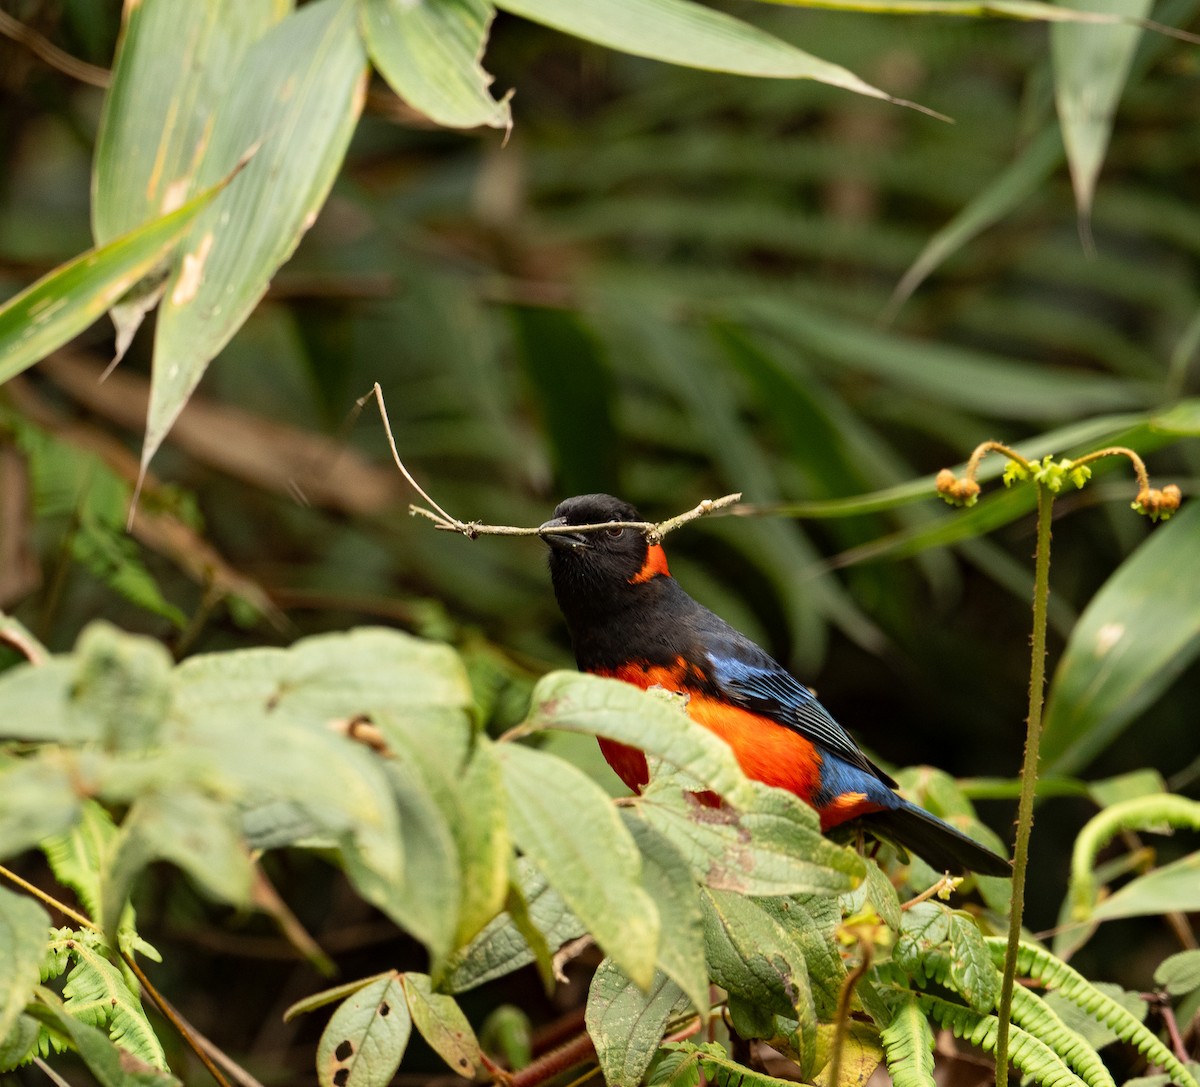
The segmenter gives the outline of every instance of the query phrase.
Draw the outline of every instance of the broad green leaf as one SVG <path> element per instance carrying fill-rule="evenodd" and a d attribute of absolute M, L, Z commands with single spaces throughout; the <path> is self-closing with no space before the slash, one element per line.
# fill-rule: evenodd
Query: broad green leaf
<path fill-rule="evenodd" d="M 810 79 L 887 101 L 910 105 L 879 90 L 839 65 L 824 61 L 729 15 L 686 0 L 590 0 L 586 4 L 571 0 L 498 0 L 498 8 L 619 51 L 686 66 L 758 77 Z"/>
<path fill-rule="evenodd" d="M 96 620 L 84 630 L 76 644 L 77 670 L 71 690 L 72 712 L 86 723 L 80 728 L 81 732 L 94 732 L 107 749 L 114 752 L 143 751 L 157 743 L 171 704 L 171 656 L 158 640 L 127 634 L 106 622 Z"/>
<path fill-rule="evenodd" d="M 78 819 L 81 803 L 73 765 L 58 752 L 50 750 L 42 754 L 20 759 L 5 767 L 0 767 L 0 859 L 10 857 L 68 829 Z"/>
<path fill-rule="evenodd" d="M 1186 913 L 1200 911 L 1200 852 L 1194 852 L 1136 878 L 1125 884 L 1097 905 L 1091 914 L 1091 920 L 1102 921 L 1135 916 L 1157 915 L 1172 912 Z"/>
<path fill-rule="evenodd" d="M 0 972 L 0 1040 L 5 1039 L 13 1029 L 39 981 L 39 972 L 44 957 L 50 921 L 46 912 L 31 898 L 0 887 L 0 963 L 4 964 Z"/>
<path fill-rule="evenodd" d="M 488 91 L 493 79 L 480 65 L 495 12 L 489 0 L 425 0 L 416 4 L 408 0 L 362 0 L 361 17 L 365 43 L 378 70 L 402 99 L 438 124 L 465 129 L 481 125 L 502 128 L 511 127 L 511 115 L 507 98 L 497 102 Z"/>
<path fill-rule="evenodd" d="M 605 792 L 568 763 L 516 743 L 496 745 L 509 805 L 509 822 L 515 844 L 543 873 L 602 948 L 636 984 L 649 987 L 654 973 L 660 930 L 657 908 L 641 884 L 641 855 Z"/>
<path fill-rule="evenodd" d="M 974 921 L 938 902 L 926 901 L 917 904 L 905 913 L 900 934 L 895 945 L 894 958 L 898 965 L 919 979 L 937 975 L 936 962 L 945 961 L 949 965 L 946 978 L 938 978 L 964 997 L 976 1012 L 991 1011 L 998 996 L 1000 979 L 982 934 Z"/>
<path fill-rule="evenodd" d="M 633 812 L 625 811 L 622 818 L 642 854 L 643 884 L 654 901 L 661 920 L 661 932 L 657 965 L 683 992 L 701 1014 L 708 1015 L 709 987 L 705 958 L 704 917 L 699 902 L 697 886 L 685 860 L 666 838 Z"/>
<path fill-rule="evenodd" d="M 1045 21 L 1053 23 L 1084 23 L 1108 25 L 1141 23 L 1139 18 L 1127 18 L 1123 13 L 1109 14 L 1092 9 L 1076 10 L 1038 0 L 763 0 L 765 2 L 797 7 L 856 12 L 874 12 L 897 15 L 933 15 L 989 17 L 1027 21 Z"/>
<path fill-rule="evenodd" d="M 839 898 L 821 895 L 771 897 L 756 899 L 756 905 L 783 927 L 796 942 L 804 956 L 816 1011 L 822 1021 L 828 1021 L 835 1017 L 840 993 L 847 974 L 846 966 L 839 952 L 836 934 L 842 920 L 842 911 Z M 874 862 L 868 862 L 868 870 Z"/>
<path fill-rule="evenodd" d="M 239 185 L 197 219 L 169 281 L 158 316 L 150 402 L 142 460 L 144 469 L 200 379 L 210 359 L 228 342 L 260 299 L 276 269 L 289 257 L 316 216 L 339 169 L 364 100 L 366 63 L 352 0 L 321 0 L 304 6 L 268 31 L 246 51 L 231 80 L 231 89 L 217 114 L 198 178 L 201 184 L 220 176 L 254 149 Z"/>
<path fill-rule="evenodd" d="M 41 1004 L 57 1029 L 67 1036 L 101 1087 L 178 1087 L 180 1081 L 170 1074 L 140 1060 L 116 1044 L 101 1030 L 78 1020 L 64 1009 L 62 1001 L 52 992 L 41 988 L 37 993 Z"/>
<path fill-rule="evenodd" d="M 423 1038 L 457 1075 L 472 1079 L 480 1066 L 482 1055 L 475 1035 L 466 1017 L 456 1001 L 450 996 L 434 992 L 429 976 L 409 971 L 401 976 L 401 982 L 413 1022 Z"/>
<path fill-rule="evenodd" d="M 230 178 L 220 179 L 177 210 L 89 251 L 54 270 L 0 306 L 0 384 L 8 380 L 82 332 L 127 293 L 140 280 L 159 266 L 186 235 L 202 212 L 225 187 Z"/>
<path fill-rule="evenodd" d="M 471 691 L 459 656 L 448 646 L 384 628 L 364 627 L 345 632 L 318 635 L 302 639 L 288 649 L 258 648 L 190 657 L 177 668 L 176 711 L 185 718 L 200 720 L 250 709 L 317 731 L 326 731 L 331 722 L 386 712 L 407 717 L 427 715 L 458 735 L 454 711 L 465 712 L 471 703 Z"/>
<path fill-rule="evenodd" d="M 33 1057 L 41 1033 L 38 1021 L 29 1014 L 20 1014 L 16 1021 L 6 1035 L 0 1037 L 0 1069 L 7 1070 L 15 1068 Z"/>
<path fill-rule="evenodd" d="M 291 7 L 289 0 L 225 0 L 181 6 L 168 0 L 143 0 L 127 9 L 97 138 L 92 180 L 92 223 L 97 244 L 103 244 L 153 218 L 173 211 L 197 190 L 196 179 L 218 113 L 244 50 Z M 111 310 L 117 330 L 117 358 L 122 357 L 144 316 L 161 297 L 162 283 L 148 280 Z"/>
<path fill-rule="evenodd" d="M 1055 99 L 1079 214 L 1085 222 L 1090 215 L 1095 186 L 1109 141 L 1114 113 L 1123 90 L 1142 31 L 1135 26 L 1091 26 L 1074 23 L 1062 23 L 1051 28 L 1051 49 L 1055 88 Z M 1153 7 L 1152 0 L 1064 0 L 1063 7 L 1102 13 L 1109 13 L 1135 20 L 1144 19 Z"/>
<path fill-rule="evenodd" d="M 1135 798 L 1170 792 L 1169 787 L 1164 777 L 1157 769 L 1143 768 L 1100 781 L 1088 782 L 1087 793 L 1098 807 L 1103 808 Z"/>
<path fill-rule="evenodd" d="M 1051 772 L 1072 773 L 1083 768 L 1159 697 L 1200 651 L 1200 579 L 1183 575 L 1193 562 L 1200 540 L 1200 503 L 1190 503 L 1183 511 L 1161 526 L 1122 564 L 1091 601 L 1074 630 L 1053 677 L 1048 697 L 1042 746 L 1043 765 Z"/>
<path fill-rule="evenodd" d="M 621 681 L 561 670 L 544 676 L 534 688 L 527 725 L 531 730 L 552 728 L 590 734 L 625 743 L 660 759 L 737 805 L 753 802 L 751 788 L 728 745 L 688 717 L 679 698 L 660 691 L 643 691 Z"/>
<path fill-rule="evenodd" d="M 0 675 L 0 735 L 7 739 L 69 743 L 95 738 L 94 734 L 79 729 L 93 729 L 94 722 L 82 721 L 70 711 L 69 697 L 76 670 L 76 661 L 66 656 L 52 659 L 41 665 L 19 664 Z"/>
<path fill-rule="evenodd" d="M 638 1087 L 657 1050 L 667 1026 L 673 1017 L 687 1010 L 691 1005 L 677 985 L 661 972 L 657 973 L 649 989 L 644 992 L 630 981 L 610 959 L 606 957 L 594 974 L 589 990 L 586 1012 L 586 1027 L 596 1047 L 596 1052 L 607 1087 Z"/>
<path fill-rule="evenodd" d="M 666 837 L 685 859 L 698 880 L 710 887 L 757 895 L 820 893 L 834 894 L 851 889 L 862 879 L 863 861 L 858 855 L 821 837 L 815 814 L 791 794 L 751 782 L 756 799 L 740 813 L 727 805 L 711 807 L 676 783 L 655 781 L 633 802 L 649 824 Z"/>
<path fill-rule="evenodd" d="M 761 1009 L 815 1026 L 816 1016 L 803 952 L 793 935 L 752 899 L 733 892 L 705 889 L 701 899 L 704 908 L 707 955 L 713 982 Z"/>
<path fill-rule="evenodd" d="M 318 1080 L 322 1087 L 386 1087 L 391 1083 L 405 1051 L 410 1036 L 412 1023 L 399 975 L 391 972 L 354 991 L 335 1011 L 319 1039 L 316 1060 Z"/>
<path fill-rule="evenodd" d="M 535 954 L 510 914 L 506 912 L 492 920 L 468 946 L 455 954 L 451 959 L 447 985 L 452 991 L 463 991 L 515 971 L 535 960 Z M 516 890 L 529 921 L 536 929 L 549 952 L 582 935 L 585 929 L 567 907 L 561 896 L 548 882 L 541 872 L 522 860 L 515 865 L 515 878 L 521 882 Z"/>
<path fill-rule="evenodd" d="M 187 788 L 175 787 L 169 790 L 148 792 L 136 800 L 122 824 L 112 850 L 110 866 L 102 883 L 101 909 L 98 917 L 103 931 L 111 935 L 127 903 L 136 879 L 149 862 L 166 859 L 187 873 L 200 889 L 216 900 L 242 908 L 250 906 L 253 870 L 248 850 L 240 834 L 236 809 L 231 805 Z"/>
<path fill-rule="evenodd" d="M 511 843 L 504 814 L 505 802 L 499 767 L 495 760 L 490 740 L 482 736 L 475 738 L 472 750 L 472 729 L 465 712 L 451 711 L 437 717 L 428 713 L 398 713 L 393 711 L 371 714 L 394 758 L 419 776 L 453 836 L 461 872 L 451 873 L 456 884 L 461 882 L 461 903 L 453 908 L 440 907 L 441 914 L 458 917 L 458 929 L 453 935 L 454 947 L 467 943 L 502 910 L 505 898 Z"/>
<path fill-rule="evenodd" d="M 1062 159 L 1062 141 L 1058 132 L 1052 128 L 1044 132 L 1021 151 L 1013 162 L 997 176 L 944 226 L 934 233 L 895 287 L 884 314 L 884 320 L 891 321 L 902 305 L 935 269 L 979 234 L 1011 212 L 1042 186 Z M 1051 10 L 1060 10 L 1051 5 L 1044 5 Z"/>

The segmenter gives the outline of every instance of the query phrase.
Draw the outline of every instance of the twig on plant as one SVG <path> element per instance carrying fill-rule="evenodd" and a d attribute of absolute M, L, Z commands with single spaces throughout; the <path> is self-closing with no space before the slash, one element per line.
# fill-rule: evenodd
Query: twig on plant
<path fill-rule="evenodd" d="M 409 506 L 410 514 L 424 517 L 432 521 L 438 529 L 459 533 L 471 540 L 483 535 L 522 536 L 543 536 L 549 531 L 538 527 L 487 525 L 476 521 L 464 522 L 448 513 L 421 487 L 400 458 L 387 413 L 380 384 L 376 382 L 371 390 L 356 402 L 356 410 L 360 411 L 371 398 L 376 398 L 394 463 L 407 481 L 428 504 L 428 508 L 413 504 Z M 696 519 L 725 509 L 740 501 L 741 493 L 734 493 L 715 499 L 706 499 L 690 510 L 660 522 L 639 521 L 635 522 L 617 521 L 571 526 L 572 532 L 590 533 L 612 528 L 630 528 L 644 532 L 652 543 L 660 542 L 665 535 Z"/>

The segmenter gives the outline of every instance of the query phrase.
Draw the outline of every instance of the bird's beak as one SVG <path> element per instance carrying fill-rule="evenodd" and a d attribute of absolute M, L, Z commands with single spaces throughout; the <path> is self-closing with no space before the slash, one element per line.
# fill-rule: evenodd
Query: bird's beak
<path fill-rule="evenodd" d="M 555 518 L 544 523 L 539 530 L 542 540 L 552 548 L 558 550 L 577 550 L 588 549 L 592 546 L 585 533 L 556 530 L 569 528 L 568 523 L 565 518 Z"/>

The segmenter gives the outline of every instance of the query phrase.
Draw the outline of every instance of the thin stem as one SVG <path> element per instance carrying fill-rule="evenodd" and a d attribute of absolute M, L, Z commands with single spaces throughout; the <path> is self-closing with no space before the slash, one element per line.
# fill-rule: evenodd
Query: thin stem
<path fill-rule="evenodd" d="M 998 1012 L 999 1019 L 996 1048 L 996 1087 L 1008 1087 L 1008 1048 L 1011 1007 L 1022 922 L 1030 836 L 1032 828 L 1044 700 L 1046 644 L 1053 493 L 1041 483 L 1037 482 L 1038 517 L 1033 614 L 1032 646 L 1027 737 L 1022 772 L 1014 860 L 1010 921 L 1001 994 Z"/>
<path fill-rule="evenodd" d="M 861 961 L 848 973 L 841 986 L 836 1013 L 835 1034 L 829 1066 L 828 1083 L 835 1085 L 840 1083 L 842 1053 L 850 1020 L 852 998 L 857 985 L 870 966 L 873 946 L 872 941 L 860 941 L 859 945 L 862 955 Z"/>
<path fill-rule="evenodd" d="M 1125 456 L 1130 460 L 1136 475 L 1140 492 L 1150 490 L 1150 483 L 1148 472 L 1142 459 L 1137 453 L 1126 447 L 1107 447 L 1075 459 L 1072 463 L 1072 468 L 1085 465 L 1092 461 L 1108 456 Z"/>
<path fill-rule="evenodd" d="M 980 463 L 985 455 L 992 451 L 999 452 L 1018 463 L 1028 471 L 1032 468 L 1031 463 L 1024 457 L 1008 446 L 998 441 L 987 441 L 976 447 L 968 461 L 964 473 L 964 479 L 974 480 Z"/>
<path fill-rule="evenodd" d="M 89 919 L 27 881 L 3 865 L 0 865 L 0 875 L 7 879 L 15 885 L 76 922 L 86 928 L 99 932 L 99 927 Z"/>

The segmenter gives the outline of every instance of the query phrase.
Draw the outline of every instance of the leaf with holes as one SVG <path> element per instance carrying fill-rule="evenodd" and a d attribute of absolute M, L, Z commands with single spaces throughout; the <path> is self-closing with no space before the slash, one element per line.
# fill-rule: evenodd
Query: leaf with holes
<path fill-rule="evenodd" d="M 481 1062 L 481 1052 L 475 1034 L 457 1002 L 450 996 L 433 991 L 430 977 L 424 974 L 409 972 L 402 976 L 401 980 L 413 1022 L 423 1038 L 455 1073 L 468 1079 L 473 1077 Z"/>
<path fill-rule="evenodd" d="M 411 1032 L 412 1023 L 398 973 L 392 971 L 354 992 L 333 1013 L 319 1041 L 317 1052 L 317 1073 L 321 1087 L 385 1087 L 390 1084 L 404 1054 Z"/>

